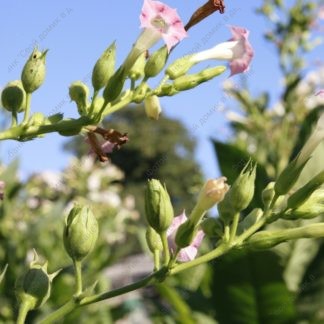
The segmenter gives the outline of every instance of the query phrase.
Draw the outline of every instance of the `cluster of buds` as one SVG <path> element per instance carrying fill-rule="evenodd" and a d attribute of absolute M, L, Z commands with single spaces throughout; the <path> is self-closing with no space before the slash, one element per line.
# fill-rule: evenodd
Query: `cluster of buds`
<path fill-rule="evenodd" d="M 181 262 L 186 262 L 194 259 L 204 236 L 204 232 L 200 229 L 201 221 L 208 210 L 223 199 L 229 188 L 224 177 L 219 178 L 221 179 L 208 180 L 203 187 L 198 197 L 197 202 L 190 216 L 188 218 L 184 211 L 181 215 L 174 217 L 171 201 L 168 193 L 158 180 L 149 180 L 146 191 L 145 200 L 146 219 L 151 229 L 148 232 L 147 241 L 151 251 L 161 251 L 161 248 L 168 248 L 173 255 Z M 162 241 L 165 234 L 166 234 L 168 242 L 168 247 L 159 244 L 158 235 Z M 153 230 L 156 234 L 153 237 Z"/>

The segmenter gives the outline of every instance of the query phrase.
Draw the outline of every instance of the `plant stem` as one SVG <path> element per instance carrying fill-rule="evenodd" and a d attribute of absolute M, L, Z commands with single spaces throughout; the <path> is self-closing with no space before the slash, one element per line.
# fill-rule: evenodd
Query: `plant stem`
<path fill-rule="evenodd" d="M 98 95 L 99 91 L 97 90 L 95 90 L 93 96 L 89 112 L 89 116 L 91 116 L 92 117 L 94 109 L 94 103 Z"/>
<path fill-rule="evenodd" d="M 16 323 L 19 324 L 24 324 L 25 322 L 26 317 L 28 313 L 31 308 L 31 303 L 28 301 L 24 301 L 20 304 L 19 309 L 17 321 Z"/>
<path fill-rule="evenodd" d="M 13 111 L 12 114 L 11 127 L 16 127 L 17 125 L 17 112 L 15 111 Z"/>
<path fill-rule="evenodd" d="M 222 243 L 215 249 L 206 254 L 199 257 L 191 261 L 177 265 L 172 269 L 170 270 L 170 274 L 172 275 L 180 272 L 209 261 L 222 255 L 226 252 L 232 248 L 227 244 L 226 243 Z"/>
<path fill-rule="evenodd" d="M 162 243 L 163 248 L 164 260 L 164 265 L 168 265 L 168 264 L 170 260 L 170 255 L 169 248 L 168 244 L 166 231 L 160 234 L 160 235 Z"/>
<path fill-rule="evenodd" d="M 39 324 L 51 324 L 57 321 L 65 316 L 71 312 L 79 306 L 75 301 L 76 300 L 71 300 L 65 304 L 61 307 L 49 315 L 39 322 Z"/>
<path fill-rule="evenodd" d="M 73 260 L 74 267 L 75 271 L 76 289 L 76 294 L 77 296 L 81 294 L 82 292 L 82 265 L 81 261 Z"/>
<path fill-rule="evenodd" d="M 24 116 L 23 123 L 27 123 L 27 122 L 29 118 L 31 103 L 31 93 L 26 93 L 26 105 L 25 112 Z"/>
<path fill-rule="evenodd" d="M 232 242 L 234 241 L 236 234 L 239 221 L 240 215 L 239 213 L 236 213 L 233 218 L 233 220 L 230 230 L 230 236 L 229 241 Z"/>
<path fill-rule="evenodd" d="M 95 303 L 100 301 L 109 299 L 138 289 L 146 286 L 155 282 L 167 272 L 167 268 L 164 267 L 159 270 L 144 278 L 143 279 L 129 285 L 111 291 L 96 295 L 88 297 L 86 297 L 80 301 L 80 306 L 83 306 Z"/>
<path fill-rule="evenodd" d="M 153 254 L 154 256 L 154 271 L 158 271 L 160 267 L 160 251 L 156 249 Z"/>

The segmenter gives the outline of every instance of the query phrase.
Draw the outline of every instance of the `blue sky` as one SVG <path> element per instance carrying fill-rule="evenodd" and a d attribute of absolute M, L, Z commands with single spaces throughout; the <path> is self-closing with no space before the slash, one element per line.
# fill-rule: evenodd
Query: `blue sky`
<path fill-rule="evenodd" d="M 1 5 L 0 36 L 2 44 L 0 66 L 0 88 L 9 81 L 19 79 L 21 70 L 28 56 L 37 43 L 41 49 L 50 48 L 47 58 L 47 75 L 45 84 L 32 96 L 32 111 L 47 114 L 63 112 L 66 117 L 77 117 L 76 109 L 73 103 L 69 103 L 68 94 L 68 86 L 72 81 L 83 80 L 89 84 L 93 65 L 102 52 L 112 41 L 116 40 L 119 64 L 126 55 L 139 33 L 139 15 L 142 5 L 142 0 L 108 1 L 45 1 L 36 0 L 32 1 L 8 1 Z M 274 96 L 280 92 L 280 75 L 274 48 L 264 40 L 262 35 L 268 24 L 254 11 L 263 1 L 226 1 L 227 9 L 224 15 L 214 14 L 190 31 L 190 37 L 184 40 L 173 52 L 169 62 L 190 52 L 206 49 L 230 38 L 230 34 L 226 25 L 230 24 L 243 26 L 251 30 L 251 39 L 255 52 L 251 73 L 243 77 L 247 80 L 255 94 L 267 88 Z M 230 135 L 223 112 L 219 111 L 219 104 L 223 101 L 227 109 L 235 106 L 229 99 L 223 100 L 222 83 L 228 77 L 228 73 L 195 89 L 170 98 L 162 98 L 163 113 L 171 117 L 180 118 L 198 140 L 197 157 L 207 177 L 218 176 L 218 168 L 210 141 L 211 137 L 223 140 L 229 139 Z M 61 151 L 62 145 L 66 139 L 54 134 L 49 134 L 45 138 L 26 143 L 8 141 L 0 145 L 1 160 L 6 164 L 20 156 L 22 174 L 25 175 L 42 170 L 59 170 L 67 164 L 69 156 Z M 205 1 L 196 0 L 169 0 L 164 2 L 177 8 L 182 20 L 187 21 L 195 9 Z M 236 76 L 231 80 L 239 85 L 242 77 Z"/>

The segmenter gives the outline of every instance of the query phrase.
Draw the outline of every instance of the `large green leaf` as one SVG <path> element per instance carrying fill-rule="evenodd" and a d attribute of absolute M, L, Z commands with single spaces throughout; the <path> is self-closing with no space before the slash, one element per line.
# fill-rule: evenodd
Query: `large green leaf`
<path fill-rule="evenodd" d="M 316 256 L 313 261 L 308 268 L 303 278 L 302 284 L 300 285 L 299 296 L 297 300 L 297 305 L 299 313 L 302 318 L 307 320 L 311 323 L 324 323 L 324 256 L 324 244 L 322 244 L 321 248 Z"/>
<path fill-rule="evenodd" d="M 214 301 L 217 314 L 217 319 L 222 324 L 248 324 L 261 323 L 265 324 L 280 323 L 294 323 L 295 317 L 294 300 L 291 294 L 287 289 L 282 277 L 282 269 L 279 265 L 279 258 L 271 251 L 254 252 L 244 251 L 236 251 L 224 256 L 214 262 L 214 281 L 213 285 Z"/>

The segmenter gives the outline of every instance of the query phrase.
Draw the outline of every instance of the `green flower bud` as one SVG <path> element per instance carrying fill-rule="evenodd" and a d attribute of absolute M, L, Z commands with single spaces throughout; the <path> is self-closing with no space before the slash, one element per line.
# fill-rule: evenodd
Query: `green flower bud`
<path fill-rule="evenodd" d="M 172 96 L 177 93 L 179 92 L 174 88 L 173 84 L 163 84 L 162 87 L 159 88 L 159 92 L 156 94 L 160 97 L 163 96 Z"/>
<path fill-rule="evenodd" d="M 38 126 L 45 124 L 46 119 L 45 115 L 39 112 L 38 113 L 34 113 L 31 117 L 29 121 L 30 126 L 31 125 Z"/>
<path fill-rule="evenodd" d="M 306 160 L 301 163 L 297 163 L 299 159 L 295 159 L 290 163 L 288 165 L 281 173 L 276 181 L 274 186 L 275 192 L 278 196 L 287 194 L 289 191 L 297 181 L 302 171 L 309 159 L 309 156 Z"/>
<path fill-rule="evenodd" d="M 291 209 L 280 215 L 280 217 L 288 220 L 307 219 L 311 219 L 324 214 L 324 189 L 319 189 L 315 191 L 314 191 L 308 199 L 303 203 L 296 208 Z"/>
<path fill-rule="evenodd" d="M 72 259 L 76 261 L 80 261 L 86 257 L 93 249 L 95 244 L 98 237 L 98 224 L 96 219 L 89 207 L 85 206 L 82 207 L 77 205 L 73 207 L 65 221 L 65 226 L 63 235 L 64 245 L 67 252 Z"/>
<path fill-rule="evenodd" d="M 148 180 L 147 187 L 145 193 L 145 206 L 146 218 L 150 226 L 159 234 L 164 232 L 168 229 L 172 222 L 174 215 L 173 209 L 169 195 L 165 187 L 163 187 L 159 180 L 154 179 Z"/>
<path fill-rule="evenodd" d="M 223 220 L 227 221 L 235 214 L 243 210 L 248 207 L 253 198 L 254 194 L 256 173 L 256 165 L 250 160 L 243 169 L 238 177 L 230 188 L 225 197 L 218 205 L 218 209 Z"/>
<path fill-rule="evenodd" d="M 187 220 L 187 221 L 180 225 L 176 233 L 175 240 L 177 247 L 182 248 L 189 246 L 195 237 L 197 233 L 198 229 L 190 220 Z"/>
<path fill-rule="evenodd" d="M 120 67 L 113 75 L 108 81 L 103 93 L 103 97 L 107 103 L 112 101 L 118 98 L 123 89 L 126 77 L 124 67 Z"/>
<path fill-rule="evenodd" d="M 186 74 L 189 69 L 196 64 L 191 58 L 193 57 L 193 54 L 189 55 L 187 55 L 183 57 L 178 59 L 168 66 L 168 67 L 165 72 L 169 77 L 173 80 L 182 76 Z"/>
<path fill-rule="evenodd" d="M 303 204 L 312 194 L 315 190 L 319 188 L 324 182 L 324 171 L 322 171 L 310 180 L 309 182 L 299 189 L 288 198 L 287 205 L 288 208 L 297 208 Z"/>
<path fill-rule="evenodd" d="M 164 67 L 167 61 L 168 57 L 168 50 L 166 46 L 163 46 L 158 50 L 151 55 L 147 61 L 145 67 L 144 71 L 145 75 L 146 78 L 150 78 L 154 77 L 160 73 Z"/>
<path fill-rule="evenodd" d="M 95 91 L 99 91 L 99 90 L 107 85 L 108 81 L 111 77 L 113 74 L 115 69 L 116 55 L 116 46 L 114 41 L 104 52 L 98 60 L 95 65 L 93 69 L 92 76 L 92 84 Z"/>
<path fill-rule="evenodd" d="M 158 120 L 160 115 L 162 111 L 159 99 L 157 96 L 150 96 L 146 98 L 145 97 L 144 104 L 145 110 L 147 117 L 152 118 L 150 119 Z"/>
<path fill-rule="evenodd" d="M 135 63 L 130 69 L 128 73 L 129 78 L 135 81 L 144 77 L 144 69 L 146 62 L 146 52 L 143 52 L 138 58 Z"/>
<path fill-rule="evenodd" d="M 272 201 L 275 195 L 275 192 L 274 187 L 275 183 L 274 182 L 270 182 L 262 192 L 262 200 L 265 207 L 268 207 Z"/>
<path fill-rule="evenodd" d="M 45 78 L 46 72 L 46 67 L 45 63 L 46 57 L 48 50 L 41 52 L 36 48 L 35 48 L 26 63 L 22 71 L 21 77 L 22 83 L 26 93 L 31 93 L 38 89 L 43 83 Z"/>
<path fill-rule="evenodd" d="M 222 66 L 206 69 L 196 74 L 186 75 L 181 76 L 175 79 L 173 84 L 175 89 L 178 91 L 183 91 L 191 89 L 204 82 L 208 81 L 221 74 L 226 70 L 226 67 Z"/>
<path fill-rule="evenodd" d="M 11 112 L 15 112 L 19 113 L 23 111 L 24 111 L 26 104 L 26 94 L 21 81 L 20 80 L 16 80 L 8 83 L 3 90 L 1 94 L 1 99 L 3 107 L 7 110 Z"/>
<path fill-rule="evenodd" d="M 85 84 L 81 81 L 75 81 L 70 85 L 69 90 L 69 95 L 71 99 L 71 100 L 75 102 L 77 106 L 79 114 L 83 116 L 87 114 L 87 107 L 89 106 L 88 99 L 89 93 L 89 89 L 86 84 Z"/>
<path fill-rule="evenodd" d="M 149 90 L 149 87 L 147 83 L 143 83 L 138 87 L 137 87 L 135 91 L 133 96 L 133 100 L 132 101 L 139 104 L 140 103 L 145 99 L 146 95 Z"/>
<path fill-rule="evenodd" d="M 163 249 L 163 247 L 160 235 L 151 227 L 148 227 L 147 231 L 146 232 L 146 241 L 151 252 L 153 253 L 157 250 L 158 251 L 162 251 Z"/>
<path fill-rule="evenodd" d="M 37 308 L 43 305 L 48 299 L 50 295 L 52 282 L 54 278 L 59 272 L 59 271 L 52 274 L 48 274 L 47 269 L 47 261 L 42 265 L 40 264 L 38 256 L 34 250 L 34 260 L 30 264 L 28 269 L 25 274 L 18 279 L 16 285 L 16 295 L 20 303 L 27 303 L 29 306 L 29 310 Z"/>
<path fill-rule="evenodd" d="M 201 222 L 201 227 L 205 234 L 210 237 L 215 237 L 220 238 L 223 236 L 224 230 L 223 222 L 218 218 L 208 217 Z"/>

